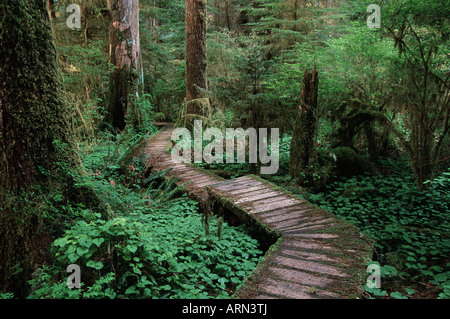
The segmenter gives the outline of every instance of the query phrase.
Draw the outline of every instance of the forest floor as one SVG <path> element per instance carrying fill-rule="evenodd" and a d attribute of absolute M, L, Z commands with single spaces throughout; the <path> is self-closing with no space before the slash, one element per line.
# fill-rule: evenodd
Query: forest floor
<path fill-rule="evenodd" d="M 288 154 L 280 154 L 280 169 L 277 175 L 261 176 L 292 193 L 311 202 L 331 213 L 342 217 L 355 225 L 373 240 L 374 250 L 373 261 L 381 266 L 381 288 L 365 288 L 369 298 L 423 299 L 450 298 L 450 185 L 449 180 L 450 172 L 444 172 L 432 183 L 429 191 L 417 191 L 413 174 L 406 159 L 400 158 L 393 160 L 380 160 L 377 164 L 379 173 L 345 177 L 336 177 L 320 191 L 313 191 L 301 187 L 288 175 Z M 234 178 L 249 173 L 248 164 L 220 164 L 206 165 L 199 165 L 229 178 Z"/>
<path fill-rule="evenodd" d="M 42 275 L 32 281 L 33 293 L 29 298 L 222 298 L 229 297 L 256 267 L 263 253 L 259 243 L 242 226 L 236 227 L 229 225 L 219 218 L 209 219 L 209 234 L 205 234 L 205 222 L 198 203 L 182 195 L 176 184 L 164 181 L 163 173 L 150 173 L 141 158 L 123 165 L 122 159 L 127 155 L 127 150 L 108 137 L 93 147 L 88 145 L 82 150 L 84 165 L 90 176 L 89 184 L 103 197 L 114 214 L 104 221 L 83 207 L 67 206 L 68 212 L 61 211 L 45 222 L 59 230 L 64 220 L 68 229 L 58 233 L 51 247 L 55 257 L 53 264 L 43 266 L 39 271 Z M 449 173 L 431 183 L 430 192 L 418 191 L 406 160 L 401 159 L 380 161 L 378 174 L 336 178 L 320 191 L 313 192 L 300 187 L 287 174 L 287 153 L 282 153 L 279 174 L 265 177 L 295 196 L 305 199 L 331 213 L 348 220 L 373 240 L 374 252 L 373 261 L 381 266 L 382 288 L 366 288 L 366 298 L 431 299 L 450 297 L 450 257 Z M 72 291 L 66 287 L 67 265 L 74 263 L 82 265 L 84 277 L 87 281 L 82 289 Z M 227 180 L 250 173 L 246 163 L 203 167 L 221 173 Z M 108 243 L 115 243 L 113 256 Z M 0 294 L 2 298 L 12 296 Z"/>
<path fill-rule="evenodd" d="M 280 169 L 277 174 L 261 176 L 292 194 L 306 200 L 335 215 L 339 216 L 352 223 L 373 240 L 374 253 L 372 262 L 378 263 L 381 268 L 382 288 L 366 288 L 367 298 L 423 299 L 450 298 L 450 216 L 449 212 L 450 194 L 450 173 L 442 169 L 442 173 L 431 183 L 429 191 L 418 191 L 407 159 L 403 158 L 379 160 L 376 164 L 378 173 L 344 177 L 335 177 L 320 191 L 309 190 L 301 187 L 288 175 L 289 159 L 288 144 L 290 139 L 285 139 L 280 148 Z M 231 179 L 251 173 L 249 164 L 198 164 L 203 168 L 213 171 L 226 179 Z M 234 278 L 228 270 L 217 278 L 220 282 L 213 283 L 214 289 L 230 291 L 224 283 L 238 283 L 238 278 Z M 120 183 L 124 185 L 133 185 L 140 184 L 133 181 L 140 173 L 136 164 L 131 175 Z M 112 179 L 122 172 L 111 170 L 116 166 L 110 164 L 105 177 Z M 168 200 L 171 192 L 167 189 L 163 190 L 154 190 Z M 258 247 L 254 245 L 252 263 L 259 257 Z M 223 228 L 221 221 L 213 220 L 217 230 Z M 239 266 L 237 261 L 234 265 L 223 265 L 228 269 Z M 142 192 L 141 186 L 133 186 L 138 193 Z M 131 197 L 129 201 L 122 195 L 125 203 L 132 202 Z M 237 238 L 247 238 L 244 233 Z M 153 185 L 146 182 L 145 188 Z M 246 263 L 245 258 L 240 261 Z"/>

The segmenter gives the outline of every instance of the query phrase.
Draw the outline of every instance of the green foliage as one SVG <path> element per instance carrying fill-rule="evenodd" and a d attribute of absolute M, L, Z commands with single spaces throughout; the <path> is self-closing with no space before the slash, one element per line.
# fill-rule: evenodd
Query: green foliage
<path fill-rule="evenodd" d="M 395 288 L 397 282 L 402 282 L 404 286 L 414 287 L 418 290 L 424 288 L 414 283 L 418 282 L 425 283 L 430 282 L 437 289 L 444 289 L 448 283 L 448 275 L 450 264 L 446 261 L 450 252 L 450 230 L 448 190 L 450 184 L 447 171 L 429 183 L 433 185 L 434 192 L 419 191 L 415 190 L 415 180 L 404 162 L 382 161 L 380 171 L 384 175 L 372 176 L 368 174 L 341 179 L 327 186 L 327 190 L 321 193 L 307 195 L 310 200 L 323 208 L 352 222 L 373 239 L 377 260 L 390 270 L 389 275 L 396 279 L 387 282 Z M 402 296 L 394 294 L 393 298 Z M 384 285 L 383 292 L 387 289 Z"/>
<path fill-rule="evenodd" d="M 133 106 L 129 110 L 126 117 L 127 127 L 127 133 L 136 138 L 136 135 L 149 134 L 154 134 L 157 130 L 155 126 L 152 123 L 154 119 L 154 112 L 150 94 L 144 94 L 138 98 L 130 94 L 129 98 Z M 128 130 L 132 130 L 132 132 L 128 132 Z"/>
<path fill-rule="evenodd" d="M 32 281 L 35 288 L 32 298 L 57 298 L 60 289 L 64 288 L 67 297 L 86 298 L 122 297 L 133 298 L 205 298 L 229 296 L 235 288 L 249 273 L 255 267 L 260 253 L 257 241 L 244 234 L 243 229 L 222 225 L 221 239 L 215 236 L 205 237 L 200 216 L 197 212 L 197 203 L 185 198 L 179 198 L 155 207 L 145 206 L 137 207 L 126 216 L 117 217 L 109 220 L 80 221 L 54 242 L 52 248 L 56 259 L 54 268 L 76 263 L 82 267 L 82 274 L 85 285 L 76 295 L 70 294 L 70 290 L 52 276 L 43 281 Z M 212 220 L 210 227 L 217 227 L 217 220 Z M 188 227 L 179 227 L 180 223 Z"/>
<path fill-rule="evenodd" d="M 144 91 L 151 95 L 150 102 L 163 121 L 176 121 L 176 116 L 185 96 L 185 64 L 184 60 L 185 42 L 185 1 L 170 0 L 156 3 L 152 0 L 140 0 L 140 11 L 141 45 L 144 67 Z"/>
<path fill-rule="evenodd" d="M 87 145 L 83 159 L 90 176 L 78 179 L 80 185 L 89 185 L 103 200 L 107 208 L 106 215 L 85 209 L 74 218 L 61 235 L 53 241 L 51 251 L 53 258 L 48 265 L 41 268 L 30 282 L 33 291 L 29 298 L 80 298 L 87 299 L 110 298 L 202 298 L 229 297 L 255 267 L 262 253 L 256 240 L 251 238 L 243 227 L 232 227 L 212 217 L 209 222 L 210 235 L 206 237 L 202 216 L 198 211 L 198 203 L 183 196 L 174 180 L 165 180 L 164 172 L 150 173 L 146 170 L 144 158 L 127 155 L 130 149 L 136 150 L 134 145 L 142 142 L 139 134 L 127 143 L 119 143 L 116 137 L 105 134 L 105 138 L 93 148 Z M 65 270 L 70 263 L 80 265 L 83 284 L 81 288 L 72 290 L 67 287 Z"/>
<path fill-rule="evenodd" d="M 448 137 L 445 89 L 448 85 L 448 6 L 445 0 L 377 1 L 353 0 L 341 8 L 337 5 L 330 8 L 317 7 L 314 1 L 229 0 L 210 4 L 211 22 L 208 33 L 208 91 L 213 107 L 212 125 L 218 127 L 277 127 L 281 129 L 280 168 L 276 175 L 266 177 L 304 196 L 321 207 L 354 223 L 373 239 L 385 286 L 381 289 L 365 289 L 373 296 L 381 298 L 414 298 L 430 287 L 432 296 L 450 298 L 449 234 L 450 170 L 418 186 L 429 187 L 428 192 L 415 190 L 414 174 L 403 161 L 377 161 L 378 174 L 364 154 L 374 158 L 410 151 L 410 162 L 425 163 L 422 168 L 432 167 L 436 163 L 416 154 L 437 154 L 444 153 Z M 138 152 L 156 130 L 150 122 L 175 120 L 185 96 L 185 1 L 171 0 L 164 1 L 140 0 L 140 19 L 145 95 L 133 99 L 127 120 L 129 124 L 125 132 L 98 132 L 105 115 L 108 77 L 113 68 L 108 62 L 107 19 L 102 16 L 105 0 L 82 1 L 95 16 L 88 19 L 83 33 L 67 30 L 63 13 L 68 1 L 54 1 L 59 14 L 54 18 L 59 59 L 64 79 L 83 164 L 88 174 L 84 176 L 62 163 L 57 168 L 73 177 L 79 189 L 92 189 L 106 205 L 106 212 L 99 214 L 95 203 L 82 204 L 56 188 L 46 197 L 38 186 L 14 202 L 6 202 L 11 208 L 26 207 L 27 214 L 36 218 L 39 227 L 45 225 L 53 241 L 54 263 L 41 267 L 32 281 L 32 298 L 204 298 L 229 296 L 255 265 L 261 253 L 256 242 L 241 228 L 231 227 L 212 218 L 210 228 L 222 228 L 221 237 L 205 235 L 196 203 L 182 196 L 174 181 L 164 181 L 163 173 L 150 174 Z M 319 73 L 317 158 L 303 173 L 302 184 L 311 188 L 309 193 L 288 176 L 290 133 L 298 107 L 303 73 L 315 66 Z M 84 283 L 79 291 L 67 289 L 65 267 L 71 263 L 81 264 Z M 382 30 L 369 30 L 365 24 L 367 6 L 373 3 L 382 5 Z M 205 168 L 227 171 L 229 178 L 253 172 L 249 164 L 227 164 L 198 164 Z M 431 146 L 428 151 L 416 152 L 414 146 L 421 144 Z M 63 150 L 64 145 L 56 140 L 52 145 Z M 1 293 L 0 298 L 13 298 L 11 294 Z M 48 176 L 55 173 L 42 169 L 41 173 Z M 430 178 L 431 169 L 422 177 Z M 425 107 L 418 117 L 419 106 Z"/>
<path fill-rule="evenodd" d="M 108 80 L 109 74 L 114 68 L 108 61 L 107 56 L 104 50 L 105 42 L 100 41 L 89 41 L 87 45 L 72 44 L 74 43 L 58 45 L 59 60 L 59 64 L 62 71 L 66 90 L 66 96 L 67 100 L 71 106 L 73 115 L 72 119 L 72 123 L 75 128 L 76 134 L 79 139 L 88 140 L 94 136 L 103 120 L 105 114 L 107 91 L 105 84 Z"/>
<path fill-rule="evenodd" d="M 0 291 L 0 299 L 12 299 L 14 298 L 14 294 L 12 293 L 1 293 Z"/>
<path fill-rule="evenodd" d="M 252 127 L 284 127 L 280 114 L 272 105 L 277 102 L 272 97 L 268 95 L 268 91 L 264 89 L 266 80 L 271 73 L 272 62 L 267 59 L 268 51 L 260 37 L 255 33 L 244 35 L 233 32 L 214 32 L 209 37 L 208 53 L 209 59 L 208 69 L 209 87 L 209 94 L 212 98 L 212 104 L 223 114 L 224 124 L 219 127 Z M 229 117 L 232 117 L 232 121 L 228 121 Z"/>

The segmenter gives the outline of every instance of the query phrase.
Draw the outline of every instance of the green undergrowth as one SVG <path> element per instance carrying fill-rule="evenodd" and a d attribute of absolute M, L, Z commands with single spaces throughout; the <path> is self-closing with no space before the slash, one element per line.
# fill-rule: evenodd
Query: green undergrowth
<path fill-rule="evenodd" d="M 182 197 L 155 207 L 143 207 L 135 209 L 127 215 L 118 216 L 109 220 L 96 219 L 91 221 L 79 221 L 61 237 L 53 242 L 52 249 L 55 255 L 55 263 L 50 267 L 43 267 L 38 278 L 31 282 L 35 289 L 31 297 L 36 298 L 198 298 L 228 298 L 256 265 L 260 254 L 257 241 L 249 237 L 242 228 L 230 227 L 222 224 L 220 240 L 216 233 L 206 237 L 196 202 Z M 67 289 L 65 267 L 70 264 L 80 264 L 83 281 L 82 289 Z M 218 228 L 217 220 L 212 220 L 209 229 Z"/>
<path fill-rule="evenodd" d="M 299 187 L 298 183 L 289 176 L 289 147 L 290 137 L 280 142 L 280 169 L 277 174 L 262 177 L 330 212 L 341 217 L 355 225 L 372 239 L 374 247 L 373 262 L 381 266 L 382 288 L 369 289 L 366 285 L 366 296 L 370 298 L 425 298 L 429 299 L 442 298 L 450 298 L 450 174 L 450 170 L 443 170 L 434 180 L 425 182 L 430 186 L 428 190 L 418 191 L 415 179 L 407 160 L 402 158 L 395 160 L 381 160 L 373 165 L 375 170 L 354 176 L 322 175 L 330 173 L 316 169 L 316 175 L 311 175 L 318 180 L 325 178 L 328 182 L 319 190 L 315 190 Z M 211 169 L 227 171 L 232 178 L 232 172 L 239 174 L 249 174 L 248 164 L 214 164 L 205 166 Z"/>
<path fill-rule="evenodd" d="M 132 138 L 122 145 L 115 136 L 107 136 L 95 144 L 82 146 L 83 162 L 88 174 L 80 183 L 91 186 L 106 204 L 106 215 L 81 206 L 73 208 L 73 215 L 69 222 L 58 226 L 62 229 L 51 245 L 51 258 L 35 272 L 30 282 L 32 292 L 28 298 L 77 299 L 126 298 L 229 298 L 256 266 L 262 254 L 257 240 L 252 238 L 242 226 L 230 226 L 218 217 L 208 218 L 208 236 L 205 230 L 204 218 L 197 202 L 187 197 L 175 182 L 164 178 L 165 172 L 152 172 L 145 165 L 145 157 L 129 153 L 129 149 L 139 150 L 139 145 L 143 143 L 142 137 Z M 70 289 L 67 284 L 68 275 L 67 267 L 72 264 L 79 265 L 81 273 L 81 288 Z M 9 294 L 3 294 L 3 298 L 11 298 Z"/>
<path fill-rule="evenodd" d="M 380 161 L 380 175 L 365 174 L 341 179 L 327 185 L 326 190 L 317 194 L 311 193 L 304 197 L 322 208 L 353 223 L 373 240 L 374 250 L 374 261 L 381 265 L 382 283 L 381 288 L 367 289 L 371 297 L 384 298 L 450 298 L 450 218 L 449 214 L 450 192 L 450 171 L 444 172 L 434 180 L 429 182 L 431 186 L 429 191 L 417 191 L 414 178 L 405 161 Z"/>

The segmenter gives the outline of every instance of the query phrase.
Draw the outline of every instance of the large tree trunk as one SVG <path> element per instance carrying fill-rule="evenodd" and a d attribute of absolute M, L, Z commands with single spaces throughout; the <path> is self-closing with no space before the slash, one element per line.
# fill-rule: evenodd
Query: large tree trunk
<path fill-rule="evenodd" d="M 139 23 L 139 0 L 108 0 L 108 8 L 110 12 L 110 61 L 116 68 L 110 77 L 109 117 L 108 122 L 112 124 L 114 128 L 121 130 L 125 128 L 127 114 L 133 106 L 130 98 L 130 94 L 137 98 L 143 86 L 143 77 L 142 60 L 140 50 Z"/>
<path fill-rule="evenodd" d="M 317 118 L 316 114 L 317 110 L 318 80 L 318 73 L 315 68 L 313 71 L 305 72 L 301 92 L 301 100 L 296 120 L 294 132 L 291 143 L 290 152 L 290 175 L 295 178 L 300 178 L 302 173 L 311 162 L 314 157 L 315 151 L 315 139 L 317 124 Z"/>
<path fill-rule="evenodd" d="M 209 111 L 209 100 L 204 92 L 207 88 L 207 80 L 206 65 L 207 51 L 206 42 L 207 20 L 206 0 L 186 0 L 186 114 L 187 118 L 185 124 L 192 124 L 195 116 L 206 117 Z"/>
<path fill-rule="evenodd" d="M 80 161 L 74 150 L 75 141 L 72 139 L 69 108 L 65 102 L 61 76 L 58 69 L 55 49 L 46 1 L 38 0 L 1 0 L 0 5 L 0 92 L 0 258 L 0 290 L 16 292 L 16 296 L 23 296 L 26 292 L 26 283 L 35 267 L 48 251 L 49 238 L 45 236 L 45 231 L 40 213 L 45 201 L 44 196 L 50 194 L 60 194 L 66 197 L 74 193 L 72 173 L 79 173 Z"/>

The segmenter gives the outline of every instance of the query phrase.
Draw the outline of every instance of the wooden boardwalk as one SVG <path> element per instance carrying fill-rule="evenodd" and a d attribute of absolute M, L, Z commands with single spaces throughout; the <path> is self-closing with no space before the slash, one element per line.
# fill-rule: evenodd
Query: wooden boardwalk
<path fill-rule="evenodd" d="M 212 201 L 215 206 L 234 214 L 243 222 L 260 234 L 258 237 L 265 238 L 272 244 L 256 269 L 233 296 L 242 299 L 255 298 L 321 299 L 326 298 L 356 298 L 361 295 L 366 274 L 366 263 L 371 260 L 372 248 L 367 238 L 361 234 L 355 226 L 311 204 L 256 176 L 248 176 L 227 180 L 190 165 L 175 163 L 168 152 L 171 145 L 172 125 L 167 125 L 150 140 L 146 151 L 150 165 L 156 170 L 170 169 L 166 175 L 178 177 L 181 183 L 189 182 L 188 192 L 197 199 Z"/>

